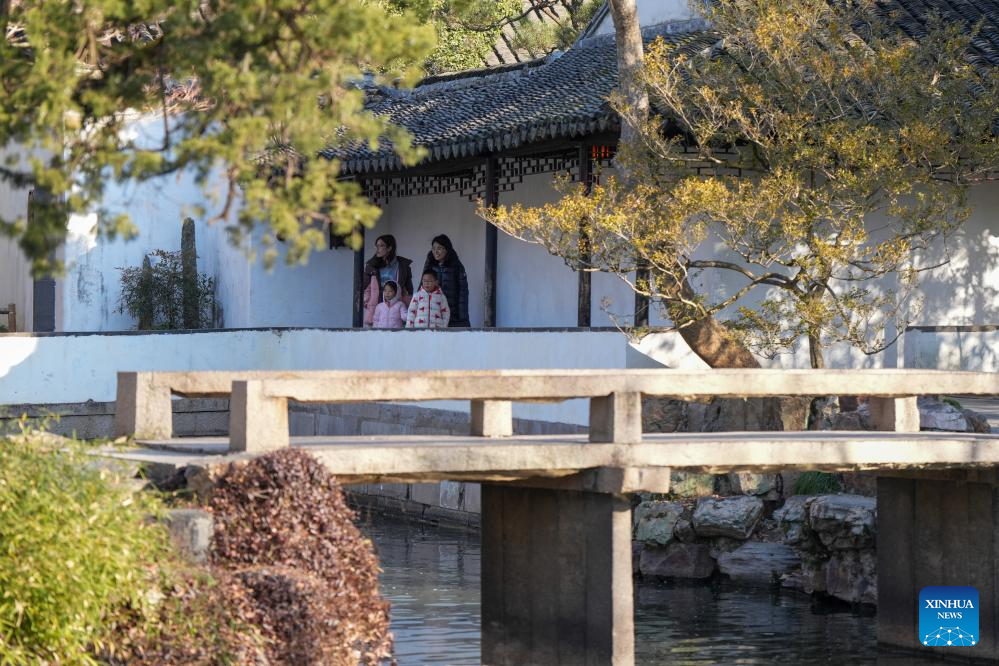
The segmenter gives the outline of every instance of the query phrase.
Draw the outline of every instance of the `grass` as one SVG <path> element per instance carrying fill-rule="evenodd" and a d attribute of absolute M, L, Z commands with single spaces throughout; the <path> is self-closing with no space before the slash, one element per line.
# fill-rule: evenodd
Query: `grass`
<path fill-rule="evenodd" d="M 796 495 L 813 495 L 830 494 L 839 492 L 843 488 L 835 475 L 823 472 L 809 471 L 801 474 L 795 482 L 793 492 Z"/>

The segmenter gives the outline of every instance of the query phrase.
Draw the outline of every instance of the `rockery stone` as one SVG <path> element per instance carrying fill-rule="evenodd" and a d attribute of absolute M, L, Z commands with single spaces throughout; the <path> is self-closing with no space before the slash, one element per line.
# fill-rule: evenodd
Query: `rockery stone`
<path fill-rule="evenodd" d="M 693 525 L 698 536 L 721 536 L 739 539 L 748 539 L 763 513 L 763 501 L 756 497 L 743 495 L 734 497 L 718 498 L 699 498 L 693 516 Z"/>

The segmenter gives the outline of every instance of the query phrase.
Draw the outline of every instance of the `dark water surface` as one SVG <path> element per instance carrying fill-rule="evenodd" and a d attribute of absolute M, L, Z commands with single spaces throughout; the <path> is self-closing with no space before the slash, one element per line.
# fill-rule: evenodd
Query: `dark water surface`
<path fill-rule="evenodd" d="M 812 604 L 808 596 L 792 593 L 775 594 L 765 589 L 739 587 L 727 584 L 669 585 L 639 583 L 635 590 L 636 618 L 636 663 L 644 665 L 675 664 L 852 664 L 899 666 L 935 664 L 935 660 L 885 654 L 876 648 L 876 617 Z M 384 572 L 381 577 L 382 593 L 392 602 L 392 625 L 400 666 L 479 664 L 479 605 L 480 551 L 478 534 L 412 524 L 373 515 L 362 520 L 362 529 L 375 542 Z"/>

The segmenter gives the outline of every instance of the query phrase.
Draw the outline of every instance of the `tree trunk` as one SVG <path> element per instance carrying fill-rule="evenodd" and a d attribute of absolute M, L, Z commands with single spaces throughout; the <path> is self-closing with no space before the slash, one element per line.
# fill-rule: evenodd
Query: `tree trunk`
<path fill-rule="evenodd" d="M 712 316 L 707 316 L 679 329 L 680 335 L 696 355 L 712 368 L 760 368 L 759 362 L 753 354 L 735 338 L 725 326 Z"/>
<path fill-rule="evenodd" d="M 615 29 L 620 94 L 639 115 L 647 117 L 649 110 L 649 97 L 641 76 L 644 54 L 644 48 L 637 11 L 636 0 L 610 0 L 610 7 Z M 714 317 L 680 312 L 696 322 L 680 329 L 681 336 L 695 354 L 712 368 L 752 368 L 761 367 L 755 357 Z M 640 132 L 624 121 L 621 128 L 620 146 L 632 151 L 641 150 Z M 679 288 L 686 299 L 696 293 L 685 281 Z M 628 174 L 623 172 L 622 178 L 627 184 Z"/>
<path fill-rule="evenodd" d="M 193 219 L 187 217 L 182 224 L 181 256 L 182 260 L 182 295 L 183 325 L 185 329 L 197 329 L 201 327 L 200 316 L 201 307 L 198 280 L 196 243 L 195 236 L 195 223 Z"/>
<path fill-rule="evenodd" d="M 821 369 L 825 367 L 823 354 L 820 337 L 817 332 L 810 331 L 808 335 L 809 351 L 811 367 L 814 369 Z"/>
<path fill-rule="evenodd" d="M 644 53 L 644 49 L 637 9 L 636 0 L 609 0 L 615 31 L 619 87 L 622 95 L 640 116 L 647 116 L 649 109 L 649 99 L 647 90 L 641 81 Z M 627 123 L 622 122 L 620 144 L 637 147 L 640 143 L 638 130 Z"/>

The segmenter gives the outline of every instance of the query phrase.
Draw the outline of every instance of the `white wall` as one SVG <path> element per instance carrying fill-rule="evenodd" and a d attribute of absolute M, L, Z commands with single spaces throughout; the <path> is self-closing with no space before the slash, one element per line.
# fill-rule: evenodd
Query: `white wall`
<path fill-rule="evenodd" d="M 243 253 L 227 247 L 228 241 L 223 223 L 207 224 L 205 219 L 220 208 L 223 192 L 221 180 L 211 177 L 207 189 L 198 185 L 192 173 L 186 172 L 154 179 L 140 184 L 132 182 L 110 184 L 102 201 L 103 209 L 100 213 L 71 216 L 64 251 L 67 273 L 56 283 L 61 302 L 57 310 L 57 331 L 98 331 L 135 329 L 135 320 L 117 311 L 121 292 L 119 268 L 141 265 L 144 256 L 154 250 L 176 251 L 180 249 L 182 220 L 189 216 L 195 219 L 199 271 L 215 278 L 219 283 L 219 294 L 225 313 L 239 319 L 241 309 L 246 310 L 241 293 L 248 288 L 242 266 L 246 261 Z M 130 241 L 120 238 L 113 240 L 98 236 L 99 215 L 112 216 L 126 212 L 139 230 L 139 237 Z M 140 142 L 152 145 L 162 140 L 162 119 L 148 118 L 135 122 L 130 128 Z"/>
<path fill-rule="evenodd" d="M 946 246 L 939 244 L 921 258 L 924 265 L 932 265 L 949 257 L 950 263 L 922 275 L 920 292 L 924 300 L 921 311 L 913 318 L 913 325 L 982 325 L 999 324 L 999 182 L 989 182 L 971 187 L 968 204 L 973 210 L 971 217 Z"/>
<path fill-rule="evenodd" d="M 366 231 L 364 257 L 368 260 L 374 253 L 374 242 L 380 234 L 394 234 L 398 245 L 397 254 L 412 260 L 414 288 L 418 288 L 418 284 L 433 236 L 447 234 L 466 270 L 469 289 L 469 317 L 472 326 L 482 326 L 484 319 L 484 286 L 485 222 L 475 214 L 476 205 L 456 193 L 452 194 L 420 196 L 389 200 L 383 210 L 382 216 L 374 228 Z"/>
<path fill-rule="evenodd" d="M 988 372 L 999 372 L 999 329 L 972 331 L 929 331 L 911 330 L 905 336 L 905 367 L 953 370 L 970 370 Z"/>
<path fill-rule="evenodd" d="M 638 12 L 640 24 L 644 27 L 653 25 L 667 21 L 675 21 L 688 20 L 696 17 L 689 0 L 638 0 Z M 593 34 L 614 34 L 613 20 L 609 11 L 606 16 L 596 28 Z"/>
<path fill-rule="evenodd" d="M 352 321 L 353 251 L 344 248 L 333 250 L 325 249 L 313 252 L 306 265 L 288 265 L 284 263 L 285 251 L 283 244 L 278 243 L 279 256 L 272 270 L 265 269 L 261 261 L 250 264 L 243 260 L 242 269 L 246 271 L 249 285 L 245 319 L 238 321 L 226 318 L 226 327 L 267 327 L 290 326 L 351 327 Z M 261 233 L 257 232 L 254 237 L 258 247 Z"/>
<path fill-rule="evenodd" d="M 0 307 L 6 308 L 9 303 L 14 303 L 16 307 L 17 331 L 31 331 L 33 319 L 33 280 L 30 273 L 30 266 L 16 241 L 0 234 Z M 15 188 L 5 181 L 0 179 L 0 218 L 10 221 L 26 218 L 28 197 L 28 190 Z M 0 149 L 0 164 L 4 164 L 11 155 L 22 151 L 15 149 Z M 7 316 L 1 316 L 0 324 L 7 325 Z M 13 168 L 24 168 L 24 162 L 17 162 Z"/>
<path fill-rule="evenodd" d="M 293 330 L 223 331 L 97 334 L 18 335 L 0 336 L 0 404 L 43 404 L 115 400 L 116 371 L 166 370 L 321 370 L 328 369 L 391 370 L 538 368 L 626 368 L 627 364 L 627 339 L 615 332 L 577 332 L 407 331 L 297 329 Z M 587 424 L 588 413 L 584 401 L 571 401 L 561 404 L 516 404 L 514 412 L 518 417 Z M 440 402 L 428 406 L 467 410 L 467 403 Z"/>

